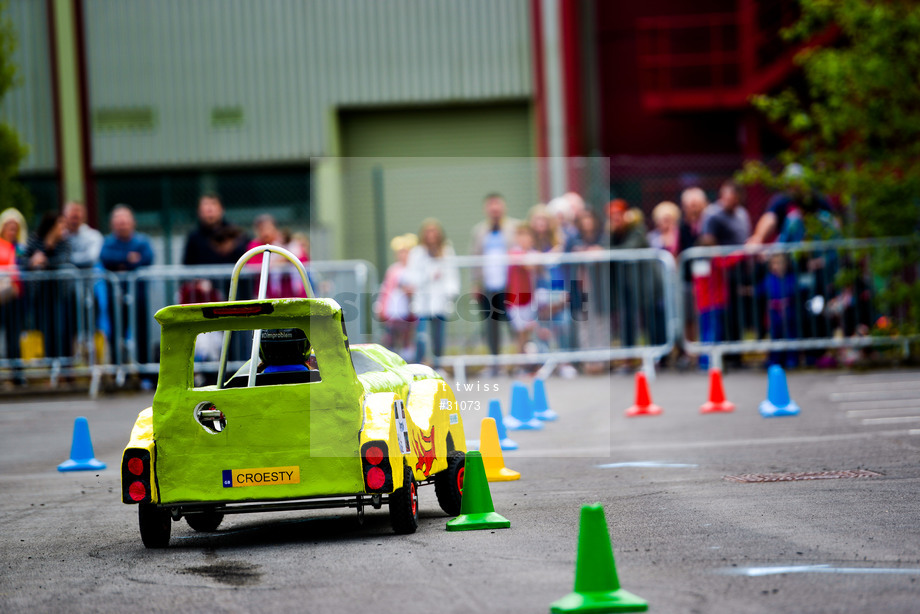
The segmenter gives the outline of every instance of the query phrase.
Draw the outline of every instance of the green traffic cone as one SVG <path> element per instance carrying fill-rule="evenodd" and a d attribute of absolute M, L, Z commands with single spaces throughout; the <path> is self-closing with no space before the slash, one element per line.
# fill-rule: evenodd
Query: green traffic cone
<path fill-rule="evenodd" d="M 647 601 L 621 588 L 616 571 L 612 547 L 602 505 L 597 504 L 582 506 L 581 512 L 574 591 L 551 604 L 550 612 L 554 614 L 573 612 L 586 613 L 617 612 L 642 612 L 648 609 Z"/>
<path fill-rule="evenodd" d="M 460 515 L 447 522 L 447 531 L 453 531 L 510 528 L 510 521 L 495 512 L 487 479 L 481 453 L 477 451 L 471 451 L 466 454 L 463 482 L 463 490 Z"/>

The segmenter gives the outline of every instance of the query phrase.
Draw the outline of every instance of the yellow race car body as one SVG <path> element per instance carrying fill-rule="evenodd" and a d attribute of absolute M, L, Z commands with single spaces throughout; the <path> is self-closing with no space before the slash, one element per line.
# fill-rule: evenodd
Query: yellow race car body
<path fill-rule="evenodd" d="M 400 490 L 439 480 L 438 489 L 461 488 L 463 465 L 451 460 L 467 452 L 462 421 L 451 387 L 433 370 L 423 365 L 411 365 L 380 345 L 349 345 L 340 306 L 333 300 L 305 298 L 230 302 L 174 306 L 161 309 L 155 316 L 161 327 L 161 363 L 158 383 L 152 406 L 139 414 L 122 459 L 123 502 L 139 504 L 161 523 L 166 512 L 174 519 L 187 515 L 192 526 L 194 515 L 338 506 L 379 506 Z M 195 386 L 195 341 L 208 333 L 255 330 L 300 329 L 312 345 L 311 359 L 316 368 L 294 372 L 259 372 L 249 386 L 250 362 L 221 385 Z"/>

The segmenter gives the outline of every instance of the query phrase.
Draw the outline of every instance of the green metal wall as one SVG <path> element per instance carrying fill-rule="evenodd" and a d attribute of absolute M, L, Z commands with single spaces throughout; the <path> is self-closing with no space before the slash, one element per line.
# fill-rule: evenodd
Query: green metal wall
<path fill-rule="evenodd" d="M 496 191 L 505 194 L 511 215 L 522 217 L 537 200 L 537 161 L 533 158 L 532 125 L 529 104 L 518 104 L 342 113 L 341 124 L 343 203 L 344 257 L 369 259 L 380 267 L 390 260 L 388 243 L 392 236 L 408 232 L 417 232 L 423 219 L 432 215 L 440 220 L 458 253 L 467 253 L 471 227 L 483 217 L 482 200 L 486 193 Z M 319 207 L 328 206 L 329 202 L 320 202 Z"/>
<path fill-rule="evenodd" d="M 0 108 L 0 120 L 10 124 L 18 133 L 24 143 L 28 145 L 29 151 L 20 168 L 22 173 L 49 172 L 55 170 L 54 127 L 49 34 L 46 2 L 37 0 L 6 0 L 6 13 L 16 34 L 17 44 L 11 61 L 18 67 L 20 85 L 8 92 Z"/>
<path fill-rule="evenodd" d="M 94 168 L 107 169 L 292 162 L 328 154 L 330 109 L 384 105 L 416 105 L 528 99 L 533 94 L 528 0 L 273 0 L 269 2 L 242 0 L 84 0 Z"/>

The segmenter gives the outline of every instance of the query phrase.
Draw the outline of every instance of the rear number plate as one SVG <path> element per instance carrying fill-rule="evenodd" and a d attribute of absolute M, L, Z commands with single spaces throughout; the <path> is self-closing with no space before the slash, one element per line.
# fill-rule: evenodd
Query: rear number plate
<path fill-rule="evenodd" d="M 244 469 L 226 469 L 222 471 L 222 480 L 224 488 L 255 486 L 268 486 L 286 484 L 300 484 L 300 466 L 295 466 L 258 468 Z"/>

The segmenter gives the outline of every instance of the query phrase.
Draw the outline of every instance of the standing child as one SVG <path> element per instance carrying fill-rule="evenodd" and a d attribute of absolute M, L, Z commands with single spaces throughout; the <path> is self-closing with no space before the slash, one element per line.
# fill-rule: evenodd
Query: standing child
<path fill-rule="evenodd" d="M 758 288 L 766 297 L 769 322 L 769 331 L 772 339 L 795 339 L 799 337 L 797 321 L 797 296 L 798 284 L 795 273 L 790 269 L 788 257 L 785 253 L 774 253 L 769 258 L 767 275 Z M 797 352 L 792 351 L 771 351 L 768 356 L 768 365 L 776 364 L 788 368 L 798 366 Z"/>
<path fill-rule="evenodd" d="M 408 233 L 393 238 L 391 244 L 396 260 L 387 270 L 380 288 L 380 294 L 375 305 L 375 311 L 378 318 L 383 322 L 385 329 L 384 345 L 394 350 L 407 361 L 414 360 L 415 356 L 413 347 L 416 318 L 412 314 L 410 308 L 410 296 L 407 291 L 406 268 L 410 251 L 419 243 L 416 234 Z"/>
<path fill-rule="evenodd" d="M 717 343 L 726 339 L 725 333 L 726 311 L 728 307 L 729 291 L 726 271 L 740 261 L 742 254 L 732 254 L 725 256 L 717 256 L 710 259 L 694 259 L 691 264 L 691 273 L 696 306 L 699 316 L 700 339 L 704 343 Z M 703 235 L 697 243 L 702 246 L 715 246 L 715 240 L 709 235 Z M 699 367 L 706 370 L 709 366 L 709 356 L 703 353 L 699 359 Z"/>
<path fill-rule="evenodd" d="M 566 302 L 564 265 L 555 264 L 541 267 L 535 277 L 534 300 L 538 321 L 536 332 L 536 342 L 541 351 L 548 351 L 552 348 L 568 349 L 566 334 Z M 533 230 L 535 240 L 534 249 L 541 254 L 560 253 L 563 247 L 562 236 L 558 229 L 557 221 L 546 205 L 538 204 L 531 208 L 528 219 L 530 226 Z M 573 367 L 567 363 L 559 366 L 559 372 L 572 374 Z"/>
<path fill-rule="evenodd" d="M 534 247 L 535 239 L 533 228 L 528 223 L 522 223 L 517 226 L 515 234 L 515 245 L 508 251 L 512 258 L 508 271 L 508 313 L 511 326 L 515 334 L 517 353 L 523 353 L 536 327 L 536 307 L 534 299 L 535 284 L 537 265 L 527 264 L 523 256 L 537 253 Z"/>

